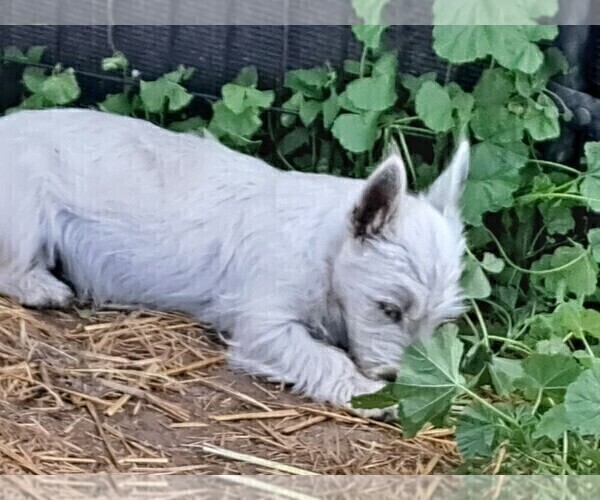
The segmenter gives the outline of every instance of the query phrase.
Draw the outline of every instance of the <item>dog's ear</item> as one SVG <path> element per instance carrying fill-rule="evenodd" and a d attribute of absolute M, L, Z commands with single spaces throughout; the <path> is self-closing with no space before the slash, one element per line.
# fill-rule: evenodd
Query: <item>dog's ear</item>
<path fill-rule="evenodd" d="M 406 192 L 407 181 L 405 167 L 397 146 L 390 143 L 386 157 L 367 180 L 359 199 L 353 210 L 351 218 L 354 237 L 361 239 L 372 237 L 381 233 L 388 224 L 397 216 L 400 203 Z"/>
<path fill-rule="evenodd" d="M 427 193 L 427 198 L 441 213 L 446 214 L 450 211 L 454 212 L 459 209 L 461 198 L 468 175 L 469 170 L 470 152 L 470 146 L 468 140 L 463 138 L 460 142 L 449 165 L 429 189 Z"/>

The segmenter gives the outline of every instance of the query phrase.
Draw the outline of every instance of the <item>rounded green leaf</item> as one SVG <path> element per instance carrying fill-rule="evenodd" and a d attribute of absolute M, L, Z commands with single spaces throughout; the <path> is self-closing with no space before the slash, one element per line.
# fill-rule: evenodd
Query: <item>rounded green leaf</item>
<path fill-rule="evenodd" d="M 225 85 L 222 90 L 223 101 L 227 107 L 237 114 L 244 112 L 247 108 L 255 108 L 266 109 L 270 107 L 274 100 L 275 96 L 273 91 L 261 91 L 252 87 L 248 87 L 231 83 Z"/>
<path fill-rule="evenodd" d="M 38 93 L 42 91 L 42 87 L 44 83 L 48 77 L 44 69 L 37 67 L 26 67 L 23 73 L 23 83 L 28 90 L 33 93 Z"/>
<path fill-rule="evenodd" d="M 337 138 L 344 148 L 353 153 L 361 153 L 369 151 L 373 148 L 378 135 L 378 130 L 376 125 L 377 119 L 377 114 L 371 113 L 366 113 L 365 115 L 346 113 L 337 117 L 334 123 L 332 130 L 333 135 Z"/>
<path fill-rule="evenodd" d="M 488 212 L 495 212 L 505 207 L 511 206 L 513 202 L 513 193 L 519 186 L 519 172 L 527 162 L 527 150 L 522 144 L 502 146 L 487 142 L 483 142 L 473 147 L 472 151 L 470 172 L 462 199 L 463 215 L 467 223 L 476 226 L 482 225 L 482 215 Z"/>
<path fill-rule="evenodd" d="M 117 94 L 109 94 L 103 102 L 99 103 L 99 108 L 103 111 L 121 115 L 128 116 L 132 115 L 133 111 L 133 104 L 131 100 L 127 94 L 123 93 Z"/>
<path fill-rule="evenodd" d="M 39 92 L 43 95 L 46 100 L 55 105 L 61 106 L 69 104 L 73 102 L 79 98 L 81 91 L 73 70 L 69 69 L 60 73 L 49 76 L 43 83 Z"/>
<path fill-rule="evenodd" d="M 143 104 L 146 110 L 151 113 L 162 113 L 166 106 L 169 111 L 174 112 L 179 111 L 186 107 L 191 103 L 193 96 L 183 87 L 177 83 L 164 77 L 162 77 L 157 80 L 152 82 L 142 81 L 140 85 L 140 96 Z"/>
<path fill-rule="evenodd" d="M 426 81 L 420 88 L 416 97 L 416 110 L 418 115 L 423 121 L 427 127 L 437 132 L 448 132 L 454 125 L 452 102 L 447 90 L 436 82 Z"/>
<path fill-rule="evenodd" d="M 367 47 L 371 49 L 377 49 L 381 44 L 381 39 L 386 27 L 382 25 L 356 25 L 351 28 L 355 36 L 355 37 Z"/>
<path fill-rule="evenodd" d="M 356 108 L 365 111 L 383 111 L 393 106 L 397 98 L 395 87 L 395 78 L 385 75 L 358 79 L 349 84 L 346 90 L 348 98 Z"/>
<path fill-rule="evenodd" d="M 533 434 L 533 438 L 547 437 L 556 443 L 561 436 L 570 429 L 570 425 L 564 404 L 560 404 L 553 407 L 545 413 L 544 413 Z"/>
<path fill-rule="evenodd" d="M 568 387 L 565 399 L 565 406 L 568 420 L 571 428 L 576 430 L 583 435 L 587 435 L 600 436 L 600 364 L 596 363 L 592 368 L 583 372 L 575 382 Z"/>

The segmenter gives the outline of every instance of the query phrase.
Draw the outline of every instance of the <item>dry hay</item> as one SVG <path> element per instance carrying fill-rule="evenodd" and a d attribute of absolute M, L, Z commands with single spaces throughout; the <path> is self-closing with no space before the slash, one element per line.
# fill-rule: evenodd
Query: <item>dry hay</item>
<path fill-rule="evenodd" d="M 400 429 L 384 423 L 364 420 L 291 394 L 283 387 L 227 371 L 223 349 L 209 329 L 183 315 L 134 310 L 45 312 L 28 310 L 0 297 L 0 474 L 68 474 L 105 472 L 203 474 L 425 474 L 443 472 L 459 461 L 450 430 L 428 430 L 413 439 L 403 440 Z"/>

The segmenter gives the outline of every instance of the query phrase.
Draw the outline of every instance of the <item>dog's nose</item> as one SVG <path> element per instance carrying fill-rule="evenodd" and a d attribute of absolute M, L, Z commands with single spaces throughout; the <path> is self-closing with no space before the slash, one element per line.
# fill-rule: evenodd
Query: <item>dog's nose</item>
<path fill-rule="evenodd" d="M 380 378 L 388 382 L 395 382 L 397 377 L 397 371 L 395 370 L 385 370 L 380 373 Z"/>

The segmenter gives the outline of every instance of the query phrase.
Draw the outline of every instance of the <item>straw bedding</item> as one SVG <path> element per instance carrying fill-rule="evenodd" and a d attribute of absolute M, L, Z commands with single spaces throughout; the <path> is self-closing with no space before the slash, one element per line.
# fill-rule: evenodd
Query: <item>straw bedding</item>
<path fill-rule="evenodd" d="M 401 430 L 393 425 L 358 418 L 330 407 L 318 405 L 291 393 L 283 387 L 227 370 L 222 345 L 208 327 L 182 315 L 129 309 L 107 310 L 32 311 L 0 297 L 0 474 L 76 474 L 101 472 L 195 474 L 422 474 L 445 472 L 459 461 L 450 430 L 428 430 L 413 439 L 403 440 Z"/>

